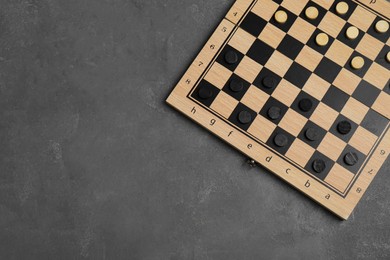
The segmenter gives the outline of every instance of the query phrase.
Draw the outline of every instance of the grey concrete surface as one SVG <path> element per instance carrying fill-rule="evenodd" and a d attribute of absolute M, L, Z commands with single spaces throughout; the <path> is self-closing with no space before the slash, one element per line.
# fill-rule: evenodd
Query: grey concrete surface
<path fill-rule="evenodd" d="M 166 105 L 164 100 L 234 0 L 0 0 L 0 239 L 0 259 L 249 259 L 390 259 L 390 183 L 388 162 L 370 188 L 349 221 L 342 221 L 263 169 L 251 169 L 244 163 L 245 157 Z"/>

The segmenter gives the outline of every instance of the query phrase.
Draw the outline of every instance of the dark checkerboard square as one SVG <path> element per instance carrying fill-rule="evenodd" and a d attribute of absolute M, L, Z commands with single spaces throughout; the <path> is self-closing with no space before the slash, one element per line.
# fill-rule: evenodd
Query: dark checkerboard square
<path fill-rule="evenodd" d="M 375 62 L 390 70 L 390 64 L 388 61 L 387 63 L 386 56 L 389 51 L 390 53 L 390 47 L 387 45 L 385 45 L 381 51 L 378 56 L 375 60 Z"/>
<path fill-rule="evenodd" d="M 357 38 L 352 40 L 347 38 L 346 36 L 346 32 L 348 28 L 352 26 L 351 24 L 347 23 L 345 25 L 337 37 L 338 40 L 348 46 L 354 49 L 356 48 L 363 37 L 365 33 L 359 29 L 359 34 Z"/>
<path fill-rule="evenodd" d="M 350 96 L 338 88 L 332 85 L 328 90 L 324 97 L 323 96 L 322 102 L 324 103 L 335 110 L 339 112 L 343 109 L 348 100 Z"/>
<path fill-rule="evenodd" d="M 295 137 L 290 134 L 286 131 L 279 127 L 277 127 L 272 134 L 268 140 L 266 144 L 281 154 L 286 154 L 286 153 L 291 146 L 293 142 L 295 139 Z M 284 135 L 287 139 L 288 141 L 286 146 L 282 147 L 277 146 L 275 143 L 275 137 L 278 135 Z"/>
<path fill-rule="evenodd" d="M 357 87 L 352 95 L 352 97 L 353 97 L 365 105 L 369 107 L 371 107 L 372 106 L 379 95 L 381 91 L 377 88 L 366 81 L 362 80 Z"/>
<path fill-rule="evenodd" d="M 284 0 L 271 0 L 274 2 L 280 5 L 283 1 Z"/>
<path fill-rule="evenodd" d="M 220 54 L 216 61 L 228 69 L 232 71 L 234 71 L 237 67 L 241 61 L 244 56 L 244 55 L 234 48 L 227 44 Z M 232 64 L 230 64 L 226 62 L 225 57 L 226 53 L 230 52 L 230 51 L 236 53 L 238 57 L 238 61 L 236 63 Z"/>
<path fill-rule="evenodd" d="M 305 169 L 318 178 L 322 180 L 324 180 L 325 179 L 332 168 L 334 164 L 334 161 L 333 161 L 318 151 L 316 151 L 312 156 L 305 167 Z M 319 173 L 315 172 L 313 168 L 313 162 L 316 160 L 323 160 L 325 163 L 325 169 L 323 172 Z"/>
<path fill-rule="evenodd" d="M 288 109 L 288 107 L 276 99 L 271 96 L 260 111 L 260 115 L 261 115 L 266 118 L 270 121 L 274 123 L 274 124 L 278 124 L 282 119 L 286 113 Z M 276 107 L 280 108 L 280 117 L 277 119 L 270 119 L 268 115 L 268 112 L 271 107 Z"/>
<path fill-rule="evenodd" d="M 310 38 L 307 44 L 310 47 L 323 55 L 325 55 L 328 50 L 333 43 L 334 42 L 334 38 L 327 34 L 329 37 L 329 43 L 325 46 L 319 46 L 316 42 L 316 37 L 321 33 L 325 33 L 319 29 L 316 29 L 312 36 Z"/>
<path fill-rule="evenodd" d="M 337 161 L 338 164 L 342 166 L 349 171 L 354 174 L 358 173 L 359 170 L 364 162 L 366 158 L 366 156 L 362 153 L 353 147 L 349 145 L 347 145 Z M 358 160 L 356 164 L 352 166 L 346 164 L 344 159 L 347 153 L 352 153 L 356 155 Z"/>
<path fill-rule="evenodd" d="M 358 76 L 362 78 L 364 77 L 364 76 L 371 66 L 373 62 L 373 61 L 369 59 L 363 55 L 358 52 L 354 51 L 350 58 L 347 62 L 345 66 L 345 68 L 353 73 Z M 356 69 L 352 68 L 351 64 L 352 58 L 359 56 L 363 58 L 364 60 L 364 64 L 363 68 L 359 69 Z"/>
<path fill-rule="evenodd" d="M 314 112 L 319 103 L 319 101 L 310 95 L 303 91 L 301 91 L 298 95 L 294 101 L 291 106 L 291 108 L 300 114 L 309 119 Z M 301 109 L 300 104 L 300 102 L 304 99 L 309 99 L 312 103 L 312 108 L 308 111 L 306 112 Z"/>
<path fill-rule="evenodd" d="M 346 142 L 349 142 L 350 138 L 351 139 L 355 132 L 358 126 L 358 125 L 351 120 L 340 114 L 337 118 L 334 123 L 331 127 L 329 131 L 330 132 L 337 137 Z M 344 134 L 339 133 L 338 128 L 338 124 L 343 121 L 348 121 L 351 125 L 351 130 L 348 134 L 342 135 Z"/>
<path fill-rule="evenodd" d="M 389 32 L 385 33 L 378 33 L 375 28 L 376 23 L 381 20 L 383 19 L 379 17 L 377 17 L 372 24 L 367 32 L 367 33 L 384 43 L 386 43 L 389 37 Z"/>
<path fill-rule="evenodd" d="M 291 36 L 290 35 L 286 35 L 285 37 L 277 48 L 278 51 L 282 53 L 294 61 L 303 48 L 304 46 L 305 45 Z"/>
<path fill-rule="evenodd" d="M 258 63 L 262 65 L 265 65 L 274 52 L 274 48 L 273 48 L 267 44 L 262 41 L 258 39 L 256 39 L 246 55 Z"/>
<path fill-rule="evenodd" d="M 257 115 L 258 114 L 243 104 L 241 103 L 239 103 L 232 113 L 228 120 L 235 125 L 242 129 L 246 131 L 250 126 Z M 250 123 L 246 124 L 242 124 L 238 119 L 239 114 L 243 111 L 246 111 L 250 113 L 252 120 Z"/>
<path fill-rule="evenodd" d="M 294 62 L 287 72 L 284 78 L 293 84 L 297 87 L 302 89 L 311 75 L 312 74 L 311 71 L 310 71 L 301 65 L 295 62 Z"/>
<path fill-rule="evenodd" d="M 321 61 L 320 63 L 315 70 L 314 73 L 319 76 L 323 79 L 330 83 L 333 83 L 340 71 L 343 68 L 336 63 L 326 57 L 324 57 Z"/>
<path fill-rule="evenodd" d="M 245 94 L 251 84 L 243 79 L 237 75 L 236 74 L 232 74 L 231 78 L 229 79 L 223 88 L 224 93 L 225 92 L 237 100 L 240 101 Z M 241 82 L 243 88 L 241 91 L 237 92 L 231 90 L 230 86 L 232 82 Z"/>
<path fill-rule="evenodd" d="M 270 21 L 270 23 L 277 27 L 283 31 L 287 33 L 294 23 L 297 18 L 297 16 L 288 10 L 281 6 L 280 6 L 276 12 L 275 13 L 280 10 L 282 10 L 286 12 L 288 16 L 288 18 L 286 22 L 282 24 L 276 21 L 273 15 Z"/>
<path fill-rule="evenodd" d="M 370 109 L 363 120 L 361 124 L 361 126 L 377 136 L 380 136 L 386 128 L 389 122 L 389 120 L 375 111 Z"/>
<path fill-rule="evenodd" d="M 336 0 L 331 7 L 330 10 L 333 13 L 347 21 L 348 20 L 355 10 L 357 6 L 358 5 L 350 0 Z M 337 14 L 336 9 L 336 7 L 339 2 L 347 2 L 349 6 L 348 12 L 346 14 L 342 15 Z"/>
<path fill-rule="evenodd" d="M 219 89 L 211 84 L 205 80 L 202 80 L 197 87 L 191 96 L 191 97 L 195 99 L 204 105 L 208 107 L 211 105 L 220 91 Z M 211 94 L 212 95 L 208 98 L 206 99 L 201 97 L 200 98 L 199 91 L 209 91 Z"/>
<path fill-rule="evenodd" d="M 264 29 L 267 23 L 268 22 L 255 14 L 251 12 L 250 11 L 241 24 L 240 27 L 249 33 L 256 37 L 258 37 L 263 29 Z"/>
<path fill-rule="evenodd" d="M 264 67 L 256 78 L 253 83 L 253 85 L 259 88 L 268 94 L 272 94 L 280 82 L 282 78 L 270 70 Z M 271 78 L 274 80 L 275 86 L 274 88 L 266 88 L 263 83 L 263 82 L 265 78 Z"/>
<path fill-rule="evenodd" d="M 309 120 L 304 127 L 298 136 L 298 138 L 315 149 L 319 146 L 325 136 L 327 132 L 327 131 L 322 128 L 313 122 Z M 309 140 L 306 135 L 306 133 L 308 130 L 309 129 L 313 129 L 317 132 L 318 138 L 317 140 Z"/>

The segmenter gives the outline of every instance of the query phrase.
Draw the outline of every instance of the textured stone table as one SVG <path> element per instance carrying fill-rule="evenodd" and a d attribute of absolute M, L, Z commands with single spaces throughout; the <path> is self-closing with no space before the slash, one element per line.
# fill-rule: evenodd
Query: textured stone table
<path fill-rule="evenodd" d="M 390 259 L 390 166 L 388 161 L 373 183 L 349 221 L 342 221 L 260 167 L 252 169 L 245 164 L 245 157 L 166 105 L 165 98 L 234 0 L 39 0 L 1 0 L 0 16 L 0 259 L 375 259 Z"/>

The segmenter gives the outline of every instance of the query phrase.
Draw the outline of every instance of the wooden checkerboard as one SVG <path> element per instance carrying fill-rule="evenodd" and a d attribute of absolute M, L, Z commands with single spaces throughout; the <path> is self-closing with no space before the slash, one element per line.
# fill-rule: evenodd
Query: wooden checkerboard
<path fill-rule="evenodd" d="M 167 102 L 295 187 L 342 218 L 347 219 L 390 153 L 389 112 L 390 97 L 389 82 L 389 34 L 390 3 L 385 0 L 342 0 L 237 0 L 168 98 Z"/>

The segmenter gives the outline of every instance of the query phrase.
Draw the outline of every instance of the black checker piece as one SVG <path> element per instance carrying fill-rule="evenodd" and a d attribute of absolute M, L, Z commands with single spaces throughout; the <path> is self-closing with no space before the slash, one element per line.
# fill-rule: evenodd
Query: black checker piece
<path fill-rule="evenodd" d="M 273 106 L 268 109 L 267 114 L 268 118 L 272 120 L 277 120 L 281 118 L 282 114 L 281 108 L 277 106 Z"/>
<path fill-rule="evenodd" d="M 275 134 L 274 140 L 274 144 L 277 146 L 282 148 L 283 147 L 287 146 L 289 144 L 289 140 L 287 136 L 283 134 L 277 134 L 276 136 Z"/>
<path fill-rule="evenodd" d="M 303 128 L 298 137 L 301 140 L 315 149 L 319 146 L 325 136 L 327 132 L 327 131 L 320 127 L 316 124 L 309 120 Z"/>
<path fill-rule="evenodd" d="M 357 154 L 358 153 L 353 152 L 349 152 L 344 155 L 344 160 L 343 160 L 345 164 L 349 166 L 353 166 L 357 164 L 359 162 L 359 158 Z"/>
<path fill-rule="evenodd" d="M 295 139 L 294 136 L 293 136 L 281 128 L 277 127 L 272 134 L 266 144 L 270 147 L 282 154 L 284 155 L 288 150 Z"/>
<path fill-rule="evenodd" d="M 236 80 L 232 80 L 229 84 L 229 89 L 233 92 L 238 93 L 236 92 L 241 92 L 243 90 L 244 86 L 243 82 L 241 81 Z"/>
<path fill-rule="evenodd" d="M 272 94 L 277 86 L 280 82 L 282 78 L 273 72 L 266 68 L 263 68 L 259 74 L 256 78 L 253 83 L 253 85 L 259 88 L 268 94 Z"/>
<path fill-rule="evenodd" d="M 307 98 L 303 98 L 299 101 L 298 105 L 299 109 L 303 112 L 307 112 L 311 111 L 313 107 L 313 103 L 311 99 Z"/>
<path fill-rule="evenodd" d="M 200 99 L 206 100 L 212 97 L 213 96 L 213 92 L 208 88 L 200 88 L 198 92 L 198 95 Z"/>
<path fill-rule="evenodd" d="M 356 130 L 358 126 L 358 125 L 341 114 L 340 114 L 333 124 L 330 129 L 330 132 L 342 140 L 346 142 L 349 142 Z"/>
<path fill-rule="evenodd" d="M 191 97 L 195 99 L 204 105 L 208 107 L 211 105 L 220 91 L 220 90 L 205 80 L 202 80 L 197 87 L 191 96 Z"/>
<path fill-rule="evenodd" d="M 263 107 L 261 111 L 260 110 L 260 115 L 261 115 L 269 120 L 275 124 L 279 123 L 286 113 L 288 109 L 288 107 L 276 99 L 272 97 L 270 97 Z"/>
<path fill-rule="evenodd" d="M 321 180 L 324 180 L 332 168 L 334 164 L 334 161 L 333 161 L 321 153 L 317 151 L 316 151 L 311 158 L 305 167 L 305 169 Z"/>
<path fill-rule="evenodd" d="M 224 93 L 225 92 L 237 100 L 240 101 L 250 86 L 250 83 L 246 81 L 237 75 L 236 74 L 232 74 L 232 75 L 223 88 Z"/>
<path fill-rule="evenodd" d="M 312 168 L 315 172 L 319 174 L 323 172 L 326 168 L 326 164 L 324 160 L 320 159 L 314 159 L 313 163 L 312 164 Z"/>
<path fill-rule="evenodd" d="M 257 115 L 258 114 L 240 102 L 232 113 L 228 120 L 243 130 L 247 130 Z"/>
<path fill-rule="evenodd" d="M 241 111 L 238 115 L 238 120 L 240 123 L 245 125 L 246 124 L 250 124 L 248 123 L 252 122 L 252 117 L 251 113 L 245 110 Z"/>
<path fill-rule="evenodd" d="M 232 65 L 237 63 L 239 59 L 238 55 L 236 51 L 229 51 L 225 53 L 224 58 L 226 63 L 230 65 Z"/>
<path fill-rule="evenodd" d="M 278 79 L 276 77 L 272 76 L 267 76 L 262 79 L 262 86 L 267 89 L 272 89 L 276 88 L 276 87 L 278 84 Z"/>
<path fill-rule="evenodd" d="M 339 112 L 341 112 L 343 108 L 347 102 L 350 96 L 338 88 L 332 85 L 328 90 L 324 97 L 323 96 L 322 102 L 335 110 Z"/>
<path fill-rule="evenodd" d="M 225 47 L 220 54 L 216 61 L 228 69 L 232 71 L 234 71 L 237 67 L 241 61 L 244 56 L 244 55 L 237 50 L 230 46 L 231 45 L 226 45 Z"/>
<path fill-rule="evenodd" d="M 342 135 L 346 135 L 351 132 L 352 128 L 352 126 L 351 122 L 347 120 L 342 120 L 344 121 L 340 121 L 337 125 L 337 131 Z"/>
<path fill-rule="evenodd" d="M 364 162 L 366 158 L 366 156 L 362 153 L 356 149 L 349 145 L 348 144 L 336 162 L 354 174 L 356 174 L 359 170 Z"/>
<path fill-rule="evenodd" d="M 305 136 L 307 140 L 312 141 L 318 141 L 320 139 L 320 135 L 319 131 L 315 128 L 307 128 L 305 132 Z"/>
<path fill-rule="evenodd" d="M 300 92 L 300 93 L 292 104 L 291 108 L 300 114 L 307 118 L 310 118 L 319 103 L 319 101 L 315 99 L 315 98 L 303 91 Z"/>
<path fill-rule="evenodd" d="M 251 12 L 250 11 L 241 24 L 240 27 L 249 33 L 257 38 L 265 27 L 267 23 L 268 22 L 255 14 Z"/>

